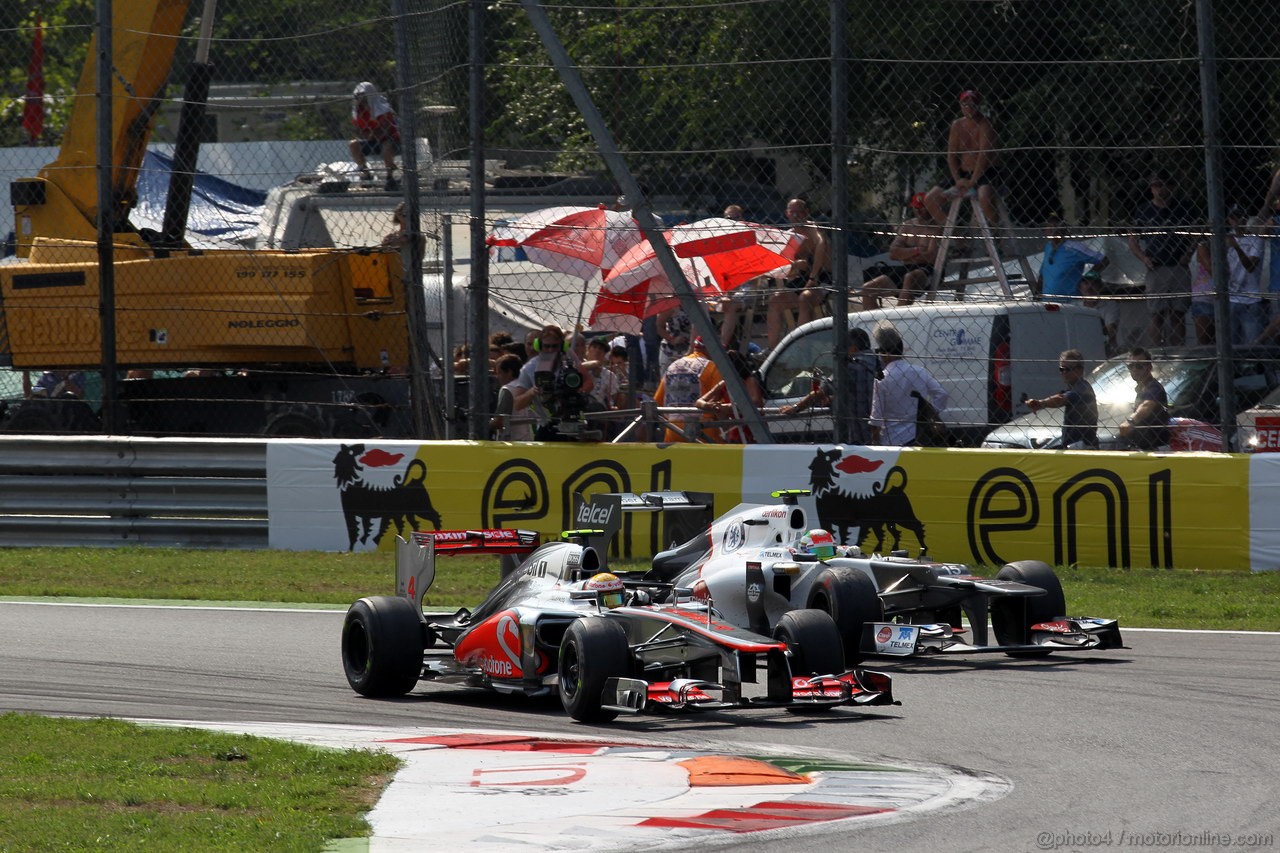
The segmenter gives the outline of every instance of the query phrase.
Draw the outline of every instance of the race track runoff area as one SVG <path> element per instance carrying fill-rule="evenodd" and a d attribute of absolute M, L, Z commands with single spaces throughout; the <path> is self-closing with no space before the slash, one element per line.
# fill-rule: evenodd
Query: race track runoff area
<path fill-rule="evenodd" d="M 405 763 L 369 816 L 372 838 L 340 841 L 329 848 L 336 853 L 454 849 L 473 851 L 593 851 L 653 849 L 670 845 L 728 845 L 744 834 L 764 833 L 794 837 L 833 831 L 833 822 L 902 821 L 974 806 L 1006 796 L 1012 784 L 993 775 L 905 762 L 887 763 L 764 745 L 728 749 L 665 745 L 628 738 L 622 729 L 614 739 L 490 731 L 425 728 L 365 728 L 352 726 L 289 724 L 217 724 L 177 721 L 141 721 L 147 724 L 212 729 L 344 749 L 378 749 L 396 754 Z"/>

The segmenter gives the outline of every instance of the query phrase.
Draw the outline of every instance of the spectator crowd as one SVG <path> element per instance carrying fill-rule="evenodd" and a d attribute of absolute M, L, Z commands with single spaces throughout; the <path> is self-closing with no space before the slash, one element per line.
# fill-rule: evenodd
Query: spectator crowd
<path fill-rule="evenodd" d="M 717 443 L 753 441 L 744 416 L 753 409 L 763 412 L 766 398 L 757 367 L 791 329 L 829 313 L 833 262 L 828 230 L 816 222 L 806 198 L 788 199 L 783 214 L 801 245 L 788 266 L 748 282 L 703 306 L 719 321 L 718 339 L 729 355 L 728 366 L 742 383 L 728 382 L 681 307 L 667 307 L 651 316 L 647 338 L 609 337 L 548 326 L 521 343 L 497 334 L 488 343 L 494 385 L 492 437 L 514 440 L 627 439 Z M 1150 348 L 1213 344 L 1223 335 L 1235 346 L 1271 342 L 1280 336 L 1280 170 L 1274 176 L 1256 213 L 1240 201 L 1229 205 L 1223 270 L 1215 271 L 1207 224 L 1167 170 L 1150 173 L 1143 198 L 1130 215 L 1126 250 L 1141 267 L 1140 294 L 1146 317 L 1139 326 L 1130 318 L 1122 332 L 1114 291 L 1104 280 L 1119 265 L 1058 212 L 1042 218 L 1044 240 L 1038 270 L 1029 284 L 1032 298 L 1098 307 L 1105 327 L 1107 357 L 1129 353 L 1141 395 L 1128 428 L 1134 446 L 1146 445 L 1160 431 L 1152 425 L 1152 408 L 1167 405 L 1152 388 Z M 963 200 L 994 254 L 1004 240 L 990 233 L 1008 225 L 997 132 L 978 92 L 969 88 L 959 95 L 959 115 L 949 127 L 945 173 L 933 188 L 910 195 L 883 262 L 850 288 L 852 311 L 911 305 L 940 283 L 950 253 L 972 254 L 963 236 L 950 245 Z M 850 334 L 844 406 L 852 442 L 903 446 L 936 442 L 934 426 L 948 402 L 946 392 L 924 365 L 911 362 L 898 333 L 888 325 L 870 335 L 858 328 Z M 1086 377 L 1088 364 L 1080 350 L 1063 351 L 1058 367 L 1066 386 L 1056 394 L 1025 402 L 1030 410 L 1064 407 L 1063 447 L 1097 448 L 1097 405 Z M 815 376 L 812 389 L 798 401 L 766 414 L 771 418 L 791 417 L 816 407 L 833 407 L 837 391 L 829 377 Z M 1227 283 L 1229 309 L 1219 317 L 1215 295 L 1215 272 Z M 455 371 L 465 373 L 470 354 L 463 347 L 455 356 Z M 729 204 L 722 217 L 743 220 L 743 205 Z M 763 347 L 753 340 L 756 317 L 763 320 Z M 648 402 L 658 406 L 644 418 L 636 416 Z M 403 227 L 386 245 L 404 242 Z"/>

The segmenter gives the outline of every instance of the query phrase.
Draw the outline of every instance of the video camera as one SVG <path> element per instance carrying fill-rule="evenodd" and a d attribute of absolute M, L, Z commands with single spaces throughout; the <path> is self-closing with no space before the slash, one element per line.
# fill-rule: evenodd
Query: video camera
<path fill-rule="evenodd" d="M 542 402 L 555 421 L 573 421 L 580 420 L 587 407 L 588 397 L 581 389 L 583 382 L 582 374 L 569 362 L 564 362 L 558 356 L 552 370 L 535 371 L 534 380 Z"/>

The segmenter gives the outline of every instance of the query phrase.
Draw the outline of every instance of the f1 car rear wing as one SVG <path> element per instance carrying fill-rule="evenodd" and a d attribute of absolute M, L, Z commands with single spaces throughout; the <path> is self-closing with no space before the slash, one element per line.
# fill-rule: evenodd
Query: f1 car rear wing
<path fill-rule="evenodd" d="M 397 535 L 395 564 L 396 568 L 396 595 L 410 599 L 420 611 L 421 600 L 434 581 L 436 555 L 495 554 L 523 556 L 533 552 L 539 546 L 539 536 L 535 531 L 512 529 L 475 529 L 413 532 L 408 541 Z"/>
<path fill-rule="evenodd" d="M 436 553 L 505 554 L 510 553 L 524 555 L 536 549 L 539 543 L 538 534 L 534 531 L 514 529 L 472 529 L 413 532 L 410 541 L 423 546 L 429 541 L 433 542 Z"/>
<path fill-rule="evenodd" d="M 712 493 L 676 491 L 654 491 L 637 494 L 631 492 L 595 493 L 586 501 L 581 493 L 574 495 L 574 522 L 581 528 L 592 528 L 593 532 L 583 538 L 585 544 L 595 549 L 601 560 L 600 571 L 608 571 L 609 545 L 624 523 L 624 515 L 634 513 L 678 513 L 688 521 L 678 526 L 693 528 L 688 535 L 678 534 L 672 538 L 682 542 L 710 523 L 713 498 Z M 661 547 L 660 539 L 655 550 Z"/>

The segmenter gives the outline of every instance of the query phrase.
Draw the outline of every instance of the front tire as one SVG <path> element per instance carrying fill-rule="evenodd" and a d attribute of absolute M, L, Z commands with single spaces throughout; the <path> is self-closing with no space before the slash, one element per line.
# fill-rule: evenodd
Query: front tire
<path fill-rule="evenodd" d="M 818 610 L 808 609 L 789 611 L 782 616 L 774 631 L 774 639 L 786 643 L 792 655 L 792 676 L 827 675 L 839 674 L 845 671 L 845 663 L 841 633 L 831 616 Z"/>
<path fill-rule="evenodd" d="M 602 723 L 611 721 L 617 717 L 618 711 L 603 708 L 603 694 L 606 681 L 610 678 L 627 676 L 631 669 L 631 652 L 625 631 L 619 622 L 605 617 L 585 617 L 572 622 L 561 641 L 558 663 L 558 689 L 563 708 L 574 720 L 586 723 Z"/>
<path fill-rule="evenodd" d="M 873 581 L 863 572 L 847 566 L 831 566 L 819 573 L 809 594 L 806 607 L 824 612 L 834 620 L 843 642 L 843 662 L 850 667 L 862 661 L 861 643 L 864 624 L 884 621 L 883 606 Z"/>
<path fill-rule="evenodd" d="M 423 641 L 422 621 L 413 604 L 404 598 L 386 596 L 364 597 L 351 606 L 344 620 L 341 645 L 343 666 L 349 684 L 358 694 L 368 697 L 393 697 L 405 695 L 415 686 L 422 672 L 424 646 Z"/>
<path fill-rule="evenodd" d="M 1020 599 L 997 599 L 992 602 L 991 623 L 997 643 L 1001 645 L 1026 644 L 1029 640 L 1029 629 L 1033 625 L 1060 617 L 1066 614 L 1065 596 L 1058 578 L 1052 567 L 1041 561 L 1026 560 L 1006 564 L 997 575 L 997 579 L 1021 583 L 1045 590 L 1045 595 Z M 1027 652 L 1009 652 L 1010 657 L 1046 657 L 1050 650 Z M 1025 619 L 1021 605 L 1025 601 Z"/>

